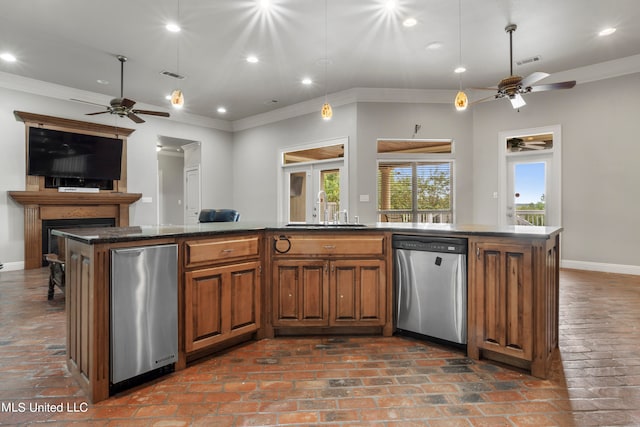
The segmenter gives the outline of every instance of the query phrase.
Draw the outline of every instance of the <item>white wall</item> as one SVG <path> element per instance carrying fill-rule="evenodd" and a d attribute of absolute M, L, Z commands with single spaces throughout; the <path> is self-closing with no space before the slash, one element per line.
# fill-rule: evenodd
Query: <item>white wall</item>
<path fill-rule="evenodd" d="M 377 138 L 412 138 L 416 123 L 422 126 L 415 138 L 432 139 L 453 139 L 455 147 L 455 209 L 458 223 L 471 223 L 473 215 L 473 188 L 471 168 L 473 157 L 472 132 L 472 118 L 470 112 L 457 112 L 452 104 L 373 103 L 358 103 L 358 142 L 357 147 L 358 171 L 356 184 L 358 191 L 357 195 L 369 195 L 369 202 L 358 202 L 357 209 L 360 213 L 362 222 L 374 222 L 378 219 L 376 214 L 377 206 Z"/>
<path fill-rule="evenodd" d="M 202 146 L 203 183 L 218 183 L 213 191 L 203 191 L 203 205 L 229 205 L 232 200 L 231 175 L 232 137 L 230 132 L 199 126 L 181 123 L 173 120 L 149 116 L 145 116 L 146 123 L 137 124 L 127 119 L 110 115 L 86 116 L 88 110 L 86 104 L 47 97 L 0 87 L 0 128 L 2 132 L 0 163 L 0 262 L 4 263 L 6 268 L 20 268 L 24 258 L 23 207 L 8 196 L 7 191 L 23 191 L 25 187 L 25 124 L 14 117 L 14 110 L 137 129 L 127 140 L 127 164 L 128 193 L 142 193 L 144 197 L 151 197 L 152 203 L 137 202 L 130 208 L 130 225 L 152 224 L 156 222 L 157 167 L 156 150 L 158 135 L 200 141 Z"/>
<path fill-rule="evenodd" d="M 473 165 L 475 223 L 497 224 L 498 215 L 497 200 L 492 198 L 492 193 L 498 190 L 497 136 L 500 131 L 528 128 L 557 124 L 562 125 L 562 223 L 564 230 L 562 237 L 562 258 L 568 266 L 589 268 L 592 263 L 600 264 L 606 270 L 606 265 L 637 266 L 628 272 L 640 273 L 640 226 L 638 222 L 640 217 L 640 121 L 637 116 L 640 109 L 640 73 L 616 78 L 578 85 L 570 90 L 531 94 L 526 97 L 528 105 L 517 112 L 512 109 L 508 101 L 494 101 L 474 106 L 473 123 L 474 158 Z"/>
<path fill-rule="evenodd" d="M 323 121 L 318 112 L 234 133 L 233 156 L 234 198 L 233 205 L 241 214 L 241 221 L 277 221 L 277 175 L 279 164 L 278 153 L 280 148 L 293 146 L 341 137 L 348 137 L 351 151 L 356 140 L 356 104 L 333 108 L 333 118 L 329 121 Z M 350 192 L 350 206 L 352 206 L 355 189 Z M 351 155 L 350 174 L 354 174 L 352 164 L 355 160 Z M 353 190 L 354 181 L 350 175 Z M 357 212 L 350 212 L 350 215 L 357 215 Z"/>

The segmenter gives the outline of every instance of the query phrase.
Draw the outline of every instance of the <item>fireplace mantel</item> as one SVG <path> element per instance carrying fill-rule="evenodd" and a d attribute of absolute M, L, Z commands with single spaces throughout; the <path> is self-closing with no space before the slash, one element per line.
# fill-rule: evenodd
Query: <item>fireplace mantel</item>
<path fill-rule="evenodd" d="M 24 206 L 24 232 L 25 250 L 24 263 L 24 269 L 39 268 L 42 264 L 42 220 L 55 219 L 104 218 L 115 218 L 115 226 L 129 226 L 129 206 L 141 198 L 142 194 L 138 193 L 115 193 L 111 192 L 87 193 L 46 192 L 38 191 L 11 191 L 7 193 L 17 202 Z"/>

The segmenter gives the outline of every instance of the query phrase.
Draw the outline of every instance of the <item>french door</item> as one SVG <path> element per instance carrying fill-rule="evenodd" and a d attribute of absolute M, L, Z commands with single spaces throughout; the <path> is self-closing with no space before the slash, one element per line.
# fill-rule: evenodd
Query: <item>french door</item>
<path fill-rule="evenodd" d="M 335 214 L 348 208 L 347 203 L 348 199 L 347 192 L 346 177 L 344 171 L 344 161 L 330 161 L 328 162 L 318 162 L 283 166 L 284 174 L 282 194 L 284 222 L 293 223 L 318 223 L 324 221 L 325 217 L 332 222 Z M 321 211 L 318 201 L 320 190 L 325 192 L 326 210 Z"/>

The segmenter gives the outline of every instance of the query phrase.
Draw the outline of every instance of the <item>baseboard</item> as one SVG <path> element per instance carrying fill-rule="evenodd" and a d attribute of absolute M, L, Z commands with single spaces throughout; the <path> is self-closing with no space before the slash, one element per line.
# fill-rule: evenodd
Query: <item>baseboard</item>
<path fill-rule="evenodd" d="M 605 263 L 590 262 L 571 260 L 561 260 L 561 268 L 575 269 L 593 271 L 605 272 L 623 274 L 640 275 L 640 266 L 632 265 L 613 264 Z"/>
<path fill-rule="evenodd" d="M 25 262 L 22 261 L 18 262 L 6 262 L 2 263 L 3 267 L 0 271 L 0 272 L 5 271 L 23 270 L 24 268 L 24 263 Z"/>

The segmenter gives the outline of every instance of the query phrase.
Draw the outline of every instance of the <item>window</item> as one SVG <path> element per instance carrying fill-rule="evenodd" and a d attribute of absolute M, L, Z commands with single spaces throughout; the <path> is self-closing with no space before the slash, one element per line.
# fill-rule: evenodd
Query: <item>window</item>
<path fill-rule="evenodd" d="M 410 147 L 413 141 L 378 141 L 378 172 L 377 177 L 378 199 L 378 221 L 383 222 L 449 223 L 453 223 L 453 160 L 441 156 L 450 157 L 452 150 L 452 141 L 418 141 L 414 148 Z M 423 151 L 426 146 L 439 147 L 437 151 Z M 389 149 L 391 142 L 396 143 L 397 150 Z"/>

